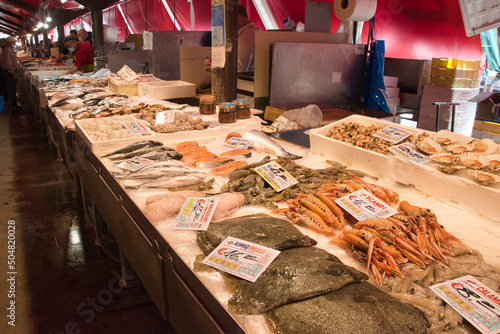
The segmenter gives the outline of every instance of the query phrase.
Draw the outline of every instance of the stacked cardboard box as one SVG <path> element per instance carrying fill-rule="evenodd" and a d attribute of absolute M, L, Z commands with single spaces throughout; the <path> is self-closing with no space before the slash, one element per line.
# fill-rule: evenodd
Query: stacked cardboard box
<path fill-rule="evenodd" d="M 480 60 L 474 60 L 456 59 L 448 58 L 433 58 L 432 63 L 430 81 L 430 86 L 435 86 L 451 88 L 477 88 L 479 76 Z"/>
<path fill-rule="evenodd" d="M 479 89 L 466 89 L 439 87 L 427 85 L 424 89 L 422 97 L 418 124 L 418 128 L 434 131 L 445 129 L 451 129 L 451 107 L 443 106 L 440 109 L 439 129 L 436 129 L 436 106 L 432 104 L 435 102 L 446 102 L 461 103 L 456 107 L 455 122 L 454 128 L 455 132 L 468 136 L 471 135 L 476 112 L 476 103 L 467 101 L 479 93 Z"/>
<path fill-rule="evenodd" d="M 475 120 L 473 126 L 472 137 L 480 139 L 489 138 L 500 144 L 500 123 L 480 120 Z"/>

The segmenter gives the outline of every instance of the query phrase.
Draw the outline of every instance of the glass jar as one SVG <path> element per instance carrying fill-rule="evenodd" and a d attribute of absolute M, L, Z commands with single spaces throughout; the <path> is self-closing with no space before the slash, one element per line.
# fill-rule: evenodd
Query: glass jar
<path fill-rule="evenodd" d="M 236 114 L 236 108 L 235 103 L 231 102 L 224 102 L 219 105 L 219 112 L 218 119 L 220 123 L 233 123 L 237 121 Z"/>
<path fill-rule="evenodd" d="M 234 101 L 236 108 L 236 118 L 239 119 L 247 119 L 251 117 L 250 104 L 247 99 L 236 99 L 238 100 L 234 100 Z"/>
<path fill-rule="evenodd" d="M 199 112 L 200 114 L 205 115 L 211 115 L 216 113 L 216 103 L 215 96 L 211 95 L 204 95 L 200 97 Z"/>

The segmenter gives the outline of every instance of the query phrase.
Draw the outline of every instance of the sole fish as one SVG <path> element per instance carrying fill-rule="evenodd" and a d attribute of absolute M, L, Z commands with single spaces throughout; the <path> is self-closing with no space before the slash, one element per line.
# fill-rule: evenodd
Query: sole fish
<path fill-rule="evenodd" d="M 153 146 L 163 146 L 163 143 L 158 141 L 148 140 L 142 140 L 144 141 L 139 141 L 127 146 L 107 154 L 103 155 L 103 157 L 107 157 L 118 154 L 127 153 L 146 147 Z"/>
<path fill-rule="evenodd" d="M 276 142 L 270 137 L 262 132 L 258 130 L 253 129 L 248 131 L 244 134 L 243 138 L 253 141 L 252 146 L 256 149 L 268 153 L 273 154 L 279 157 L 297 159 L 302 157 L 295 155 L 288 152 L 284 149 Z"/>

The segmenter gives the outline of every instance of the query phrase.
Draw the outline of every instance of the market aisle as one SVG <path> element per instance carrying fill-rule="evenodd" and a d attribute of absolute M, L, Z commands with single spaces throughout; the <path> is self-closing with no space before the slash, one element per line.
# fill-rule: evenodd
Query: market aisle
<path fill-rule="evenodd" d="M 78 200 L 72 198 L 74 191 L 73 183 L 63 165 L 57 162 L 55 148 L 49 143 L 32 113 L 28 112 L 12 115 L 6 110 L 0 117 L 0 199 L 0 265 L 1 322 L 0 333 L 175 333 L 169 322 L 164 321 L 142 285 L 133 289 L 123 290 L 117 284 L 116 276 L 120 269 L 119 264 L 110 259 L 94 242 L 95 238 L 93 230 L 84 220 Z M 15 225 L 15 268 L 8 268 L 8 225 L 12 234 Z M 8 324 L 9 304 L 15 300 L 15 328 Z M 7 272 L 16 272 L 14 285 L 9 284 Z M 9 290 L 15 291 L 15 298 L 7 297 Z"/>

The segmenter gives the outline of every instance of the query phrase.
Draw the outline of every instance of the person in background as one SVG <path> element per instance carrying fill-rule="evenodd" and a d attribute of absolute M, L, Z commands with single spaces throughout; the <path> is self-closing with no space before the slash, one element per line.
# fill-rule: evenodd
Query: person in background
<path fill-rule="evenodd" d="M 68 54 L 70 53 L 69 49 L 65 46 L 61 54 L 60 53 L 60 58 L 62 59 L 66 59 Z M 78 38 L 77 34 L 77 30 L 76 29 L 72 29 L 70 32 L 70 36 L 72 36 L 76 38 Z"/>
<path fill-rule="evenodd" d="M 261 29 L 255 26 L 253 22 L 249 21 L 246 10 L 242 5 L 238 6 L 238 53 L 237 72 L 254 72 L 255 33 L 256 31 L 260 31 Z M 205 62 L 205 68 L 207 71 L 211 71 L 211 59 L 209 56 Z"/>
<path fill-rule="evenodd" d="M 78 40 L 81 41 L 85 41 L 92 45 L 92 43 L 88 36 L 88 34 L 86 30 L 84 29 L 80 29 L 77 33 Z"/>
<path fill-rule="evenodd" d="M 7 87 L 7 92 L 9 103 L 9 107 L 11 112 L 20 111 L 21 109 L 17 103 L 17 84 L 19 72 L 19 67 L 16 54 L 15 53 L 13 47 L 15 44 L 15 39 L 11 36 L 7 37 L 9 38 L 4 39 L 6 45 L 2 52 L 2 70 L 5 83 Z"/>
<path fill-rule="evenodd" d="M 78 41 L 78 39 L 72 36 L 67 36 L 64 40 L 65 45 L 74 56 L 74 65 L 64 74 L 72 74 L 79 70 L 80 70 L 84 73 L 92 72 L 94 69 L 93 48 L 88 42 L 82 41 Z"/>

